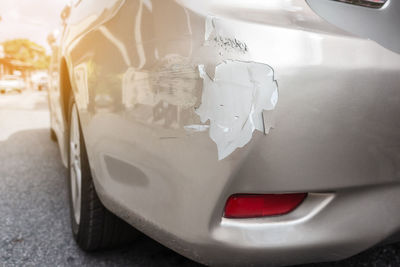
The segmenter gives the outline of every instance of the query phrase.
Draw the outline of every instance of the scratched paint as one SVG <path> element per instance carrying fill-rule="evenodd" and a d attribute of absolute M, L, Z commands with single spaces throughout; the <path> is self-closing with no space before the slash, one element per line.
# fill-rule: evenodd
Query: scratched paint
<path fill-rule="evenodd" d="M 205 25 L 205 41 L 204 45 L 207 46 L 215 47 L 222 52 L 221 49 L 227 52 L 237 52 L 243 54 L 247 53 L 249 50 L 248 45 L 244 41 L 240 40 L 226 32 L 217 27 L 218 21 L 215 17 L 207 17 Z"/>
<path fill-rule="evenodd" d="M 261 63 L 227 60 L 216 66 L 215 71 L 214 78 L 210 78 L 205 69 L 205 65 L 199 65 L 198 68 L 200 76 L 203 80 L 203 89 L 202 93 L 201 104 L 195 111 L 200 117 L 202 123 L 209 121 L 209 136 L 216 143 L 218 152 L 218 160 L 224 159 L 237 149 L 244 146 L 250 141 L 255 130 L 268 133 L 270 125 L 265 124 L 263 118 L 263 110 L 273 110 L 277 104 L 278 98 L 278 88 L 274 76 L 273 70 L 270 66 Z"/>

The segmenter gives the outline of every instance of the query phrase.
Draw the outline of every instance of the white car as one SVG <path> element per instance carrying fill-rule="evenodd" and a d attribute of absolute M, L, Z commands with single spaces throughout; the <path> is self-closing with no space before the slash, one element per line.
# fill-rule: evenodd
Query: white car
<path fill-rule="evenodd" d="M 400 0 L 346 0 L 342 1 L 320 0 L 82 0 L 73 2 L 70 12 L 64 12 L 66 20 L 59 51 L 52 60 L 49 94 L 53 138 L 57 137 L 63 162 L 68 169 L 72 233 L 81 248 L 89 251 L 112 246 L 131 237 L 130 225 L 183 255 L 205 264 L 226 266 L 269 265 L 275 266 L 342 259 L 399 236 L 400 216 Z"/>
<path fill-rule="evenodd" d="M 18 76 L 14 75 L 5 75 L 0 81 L 0 93 L 3 94 L 10 92 L 14 92 L 15 91 L 21 93 L 26 87 L 26 85 L 23 79 Z"/>

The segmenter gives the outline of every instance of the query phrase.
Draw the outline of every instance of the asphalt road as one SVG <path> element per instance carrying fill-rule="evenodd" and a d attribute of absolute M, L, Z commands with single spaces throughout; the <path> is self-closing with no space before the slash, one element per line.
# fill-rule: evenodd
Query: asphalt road
<path fill-rule="evenodd" d="M 75 245 L 70 232 L 65 181 L 66 169 L 62 166 L 57 145 L 49 140 L 49 116 L 47 108 L 47 96 L 45 92 L 25 92 L 21 94 L 9 95 L 0 95 L 0 266 L 7 266 L 184 266 L 198 266 L 197 264 L 177 254 L 145 236 L 141 237 L 132 245 L 109 251 L 88 254 L 83 252 Z M 305 265 L 301 267 L 358 266 L 400 266 L 400 245 L 387 245 L 363 253 L 347 260 L 332 263 Z"/>

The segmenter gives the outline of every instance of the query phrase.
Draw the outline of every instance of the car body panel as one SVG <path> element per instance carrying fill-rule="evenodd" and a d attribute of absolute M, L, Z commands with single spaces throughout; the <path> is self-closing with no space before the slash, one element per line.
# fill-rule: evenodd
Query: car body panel
<path fill-rule="evenodd" d="M 399 15 L 400 11 L 400 2 L 395 0 L 389 0 L 379 9 L 361 7 L 354 5 L 332 1 L 306 0 L 310 5 L 310 7 L 322 17 L 334 25 L 360 36 L 374 40 L 381 44 L 385 47 L 394 51 L 400 54 L 400 34 L 399 30 L 400 24 L 400 19 Z"/>
<path fill-rule="evenodd" d="M 400 207 L 399 182 L 400 122 L 397 118 L 400 113 L 400 55 L 376 43 L 335 27 L 314 13 L 304 0 L 280 1 L 197 1 L 193 0 L 105 1 L 80 1 L 74 6 L 61 43 L 60 55 L 65 61 L 78 109 L 97 192 L 107 207 L 145 233 L 188 257 L 209 264 L 239 264 L 260 263 L 285 264 L 340 259 L 354 254 L 380 242 L 398 230 L 400 217 L 393 212 Z M 250 140 L 223 159 L 219 159 L 217 145 L 210 136 L 209 128 L 212 122 L 202 122 L 196 111 L 202 103 L 204 80 L 200 77 L 199 65 L 203 65 L 210 78 L 215 77 L 218 64 L 229 61 L 264 64 L 273 69 L 273 79 L 277 82 L 279 97 L 274 109 L 263 113 L 273 128 L 268 133 L 256 130 L 250 136 Z M 241 220 L 222 218 L 226 198 L 235 193 L 281 193 L 286 192 L 313 192 L 294 213 L 279 217 Z M 62 156 L 66 163 L 65 130 L 61 88 L 54 85 L 50 90 L 53 127 L 59 139 Z M 393 216 L 379 229 L 378 218 Z M 223 39 L 209 38 L 213 32 Z M 390 199 L 390 207 L 380 208 Z M 238 96 L 232 94 L 232 101 L 237 101 Z"/>

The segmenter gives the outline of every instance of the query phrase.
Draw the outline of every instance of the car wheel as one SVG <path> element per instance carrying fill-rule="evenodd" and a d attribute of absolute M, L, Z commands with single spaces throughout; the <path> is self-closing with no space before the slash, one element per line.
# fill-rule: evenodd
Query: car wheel
<path fill-rule="evenodd" d="M 85 145 L 80 124 L 78 112 L 75 102 L 71 100 L 69 116 L 69 138 L 68 181 L 70 209 L 70 213 L 73 235 L 77 243 L 83 250 L 90 251 L 112 247 L 129 242 L 137 235 L 137 231 L 131 226 L 106 209 L 100 200 L 95 190 L 91 174 Z"/>

